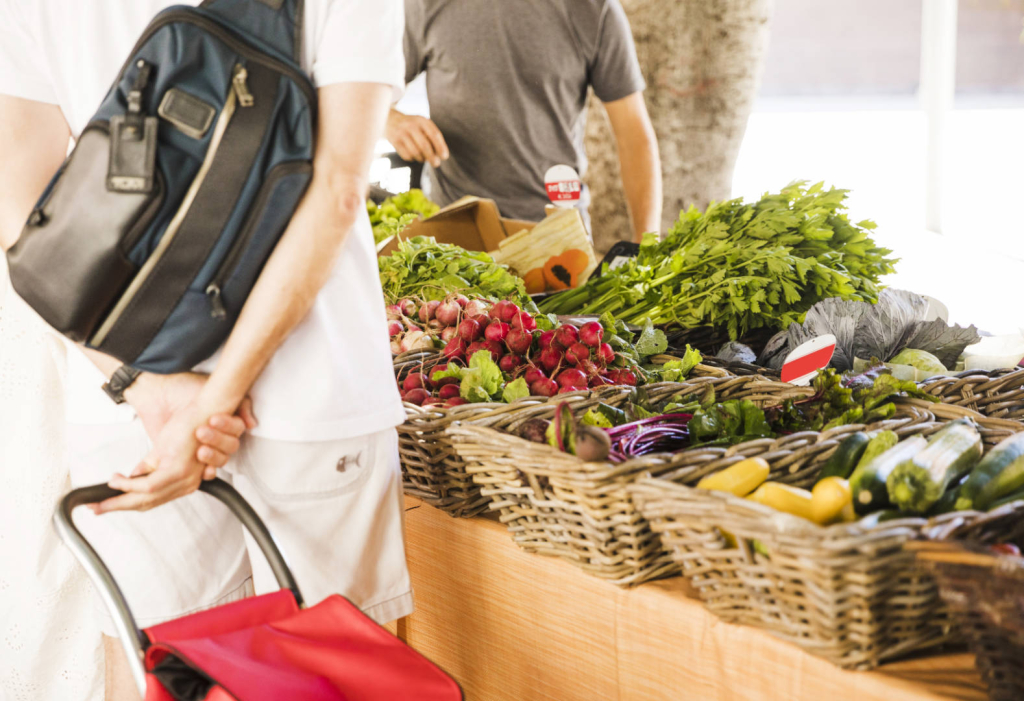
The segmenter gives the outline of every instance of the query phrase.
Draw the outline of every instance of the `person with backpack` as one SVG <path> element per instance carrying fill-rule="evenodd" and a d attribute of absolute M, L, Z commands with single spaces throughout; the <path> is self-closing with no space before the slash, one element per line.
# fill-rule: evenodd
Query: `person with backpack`
<path fill-rule="evenodd" d="M 587 95 L 589 89 L 605 108 L 618 149 L 622 182 L 632 222 L 634 241 L 661 229 L 662 181 L 658 143 L 643 99 L 645 84 L 627 18 L 619 0 L 551 0 L 541 3 L 512 0 L 466 4 L 439 0 L 405 0 L 405 81 L 409 82 L 425 73 L 430 119 L 391 109 L 385 134 L 403 160 L 425 162 L 430 198 L 444 206 L 468 194 L 494 199 L 503 216 L 539 222 L 550 202 L 545 178 L 569 167 L 585 177 L 587 161 L 584 145 Z M 589 190 L 583 186 L 576 205 L 589 228 Z"/>
<path fill-rule="evenodd" d="M 389 106 L 403 87 L 401 0 L 131 0 L 0 0 L 0 238 L 8 252 L 13 286 L 42 317 L 76 342 L 68 351 L 67 454 L 75 486 L 105 481 L 123 493 L 78 518 L 80 527 L 110 567 L 143 627 L 275 587 L 274 577 L 234 520 L 196 488 L 221 466 L 265 521 L 285 552 L 309 602 L 340 591 L 381 624 L 409 614 L 413 603 L 402 538 L 402 496 L 395 427 L 405 416 L 394 381 L 372 234 L 365 209 L 368 172 Z M 138 698 L 108 618 L 100 611 L 107 662 L 107 699 Z M 236 415 L 248 394 L 253 402 L 241 440 Z M 50 184 L 64 158 L 69 135 L 76 149 Z M 116 247 L 104 249 L 102 238 L 117 233 Z"/>

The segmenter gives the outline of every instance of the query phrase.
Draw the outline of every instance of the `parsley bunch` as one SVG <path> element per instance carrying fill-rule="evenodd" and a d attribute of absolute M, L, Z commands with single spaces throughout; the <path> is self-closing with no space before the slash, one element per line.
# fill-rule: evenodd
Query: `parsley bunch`
<path fill-rule="evenodd" d="M 829 297 L 876 302 L 880 276 L 894 271 L 890 250 L 877 246 L 868 233 L 876 226 L 870 220 L 852 224 L 844 213 L 847 191 L 799 181 L 749 204 L 739 199 L 712 203 L 703 214 L 694 207 L 684 211 L 663 242 L 649 235 L 636 258 L 574 290 L 551 297 L 540 305 L 544 313 L 598 315 L 609 312 L 627 323 L 641 323 L 648 318 L 659 324 L 675 322 L 686 328 L 709 326 L 727 329 L 733 339 L 756 327 L 783 328 L 800 321 L 814 303 Z"/>

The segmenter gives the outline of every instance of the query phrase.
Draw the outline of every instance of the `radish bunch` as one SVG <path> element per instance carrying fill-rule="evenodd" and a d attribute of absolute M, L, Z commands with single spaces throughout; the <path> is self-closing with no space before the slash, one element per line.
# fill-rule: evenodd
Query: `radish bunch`
<path fill-rule="evenodd" d="M 404 401 L 423 406 L 438 404 L 454 406 L 468 402 L 459 392 L 458 377 L 445 377 L 436 382 L 432 379 L 450 366 L 463 368 L 478 351 L 487 351 L 498 366 L 506 383 L 523 378 L 530 395 L 546 397 L 608 385 L 637 385 L 637 376 L 604 340 L 605 330 L 600 322 L 589 322 L 578 328 L 568 324 L 550 330 L 538 331 L 536 319 L 511 301 L 500 301 L 490 305 L 479 300 L 452 297 L 440 302 L 429 302 L 418 307 L 407 299 L 389 309 L 389 314 L 397 317 L 392 322 L 401 339 L 392 341 L 393 351 L 396 343 L 401 350 L 410 350 L 420 346 L 404 347 L 411 336 L 413 345 L 423 342 L 415 330 L 427 336 L 431 329 L 440 329 L 439 337 L 445 342 L 443 364 L 422 372 L 409 374 L 401 384 Z M 428 330 L 398 328 L 400 320 L 415 315 Z"/>
<path fill-rule="evenodd" d="M 404 299 L 386 308 L 391 342 L 391 350 L 394 355 L 414 350 L 432 349 L 449 342 L 457 335 L 458 326 L 463 317 L 472 314 L 483 314 L 487 308 L 485 303 L 478 300 L 471 301 L 462 294 L 451 296 L 444 300 L 418 301 L 411 299 Z"/>

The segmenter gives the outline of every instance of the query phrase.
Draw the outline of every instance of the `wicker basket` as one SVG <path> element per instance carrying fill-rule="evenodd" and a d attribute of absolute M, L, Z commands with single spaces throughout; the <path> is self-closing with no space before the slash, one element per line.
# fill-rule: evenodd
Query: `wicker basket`
<path fill-rule="evenodd" d="M 510 404 L 500 403 L 478 403 L 449 408 L 434 405 L 426 407 L 405 404 L 407 419 L 398 429 L 404 491 L 455 517 L 471 517 L 488 510 L 491 499 L 483 494 L 466 469 L 464 461 L 455 451 L 445 429 L 455 421 L 514 431 L 522 422 L 538 417 L 551 418 L 557 405 L 544 398 L 533 397 Z M 439 351 L 413 351 L 396 357 L 394 361 L 396 377 L 401 382 L 409 372 L 427 371 L 443 359 Z M 600 401 L 613 404 L 624 401 L 630 392 L 629 387 L 604 388 L 596 393 L 585 392 L 559 395 L 559 400 L 567 399 L 585 411 Z M 691 373 L 693 378 L 731 378 L 731 374 L 725 369 L 698 365 Z M 655 364 L 672 360 L 674 356 L 663 355 L 652 359 Z"/>
<path fill-rule="evenodd" d="M 973 370 L 948 377 L 938 377 L 924 381 L 920 386 L 928 393 L 938 397 L 944 402 L 953 404 L 974 410 L 986 416 L 1024 421 L 1024 369 L 1013 370 L 1008 369 L 988 372 Z"/>
<path fill-rule="evenodd" d="M 722 346 L 731 341 L 727 329 L 711 327 L 685 328 L 670 323 L 664 329 L 669 341 L 670 352 L 684 350 L 687 344 L 707 355 L 716 355 Z M 761 328 L 751 330 L 736 340 L 748 346 L 758 355 L 762 352 L 770 339 L 778 330 Z"/>
<path fill-rule="evenodd" d="M 883 523 L 869 529 L 857 523 L 822 527 L 745 499 L 722 493 L 694 489 L 691 473 L 679 472 L 659 478 L 640 479 L 629 491 L 639 507 L 697 589 L 706 606 L 727 621 L 759 626 L 845 668 L 868 668 L 908 652 L 944 642 L 950 638 L 950 624 L 933 579 L 919 569 L 904 544 L 918 536 L 928 523 L 916 517 Z M 927 435 L 939 429 L 946 420 L 974 413 L 942 404 L 929 406 L 944 420 L 904 424 L 895 430 L 901 435 Z M 829 445 L 804 469 L 774 478 L 802 487 L 811 487 L 836 441 L 821 436 Z M 1024 426 L 1016 422 L 991 419 L 974 414 L 988 449 Z M 901 410 L 925 410 L 916 402 L 901 402 Z M 767 456 L 775 474 L 777 461 Z"/>
<path fill-rule="evenodd" d="M 991 553 L 980 546 L 998 541 L 1024 544 L 1024 504 L 1017 502 L 983 515 L 973 514 L 966 518 L 959 514 L 929 529 L 931 541 L 910 544 L 921 563 L 937 580 L 941 597 L 949 608 L 958 631 L 966 638 L 993 701 L 1019 701 L 1024 698 L 1024 558 Z"/>
<path fill-rule="evenodd" d="M 515 542 L 528 551 L 564 557 L 592 574 L 625 586 L 678 572 L 678 566 L 633 503 L 625 488 L 640 476 L 673 473 L 691 483 L 741 459 L 759 455 L 769 460 L 776 476 L 784 475 L 788 481 L 806 481 L 842 438 L 863 426 L 847 426 L 824 433 L 803 432 L 777 439 L 759 439 L 734 446 L 695 448 L 676 453 L 647 456 L 616 465 L 609 463 L 587 463 L 542 444 L 531 443 L 513 435 L 477 425 L 454 424 L 447 430 L 459 455 L 468 463 L 466 470 L 481 487 L 481 493 L 494 499 L 491 508 L 500 511 L 500 519 L 507 525 Z M 749 399 L 761 405 L 776 404 L 788 398 L 808 396 L 813 390 L 751 377 L 722 380 L 692 380 L 681 389 L 683 393 L 711 385 L 720 399 Z M 884 424 L 890 428 L 904 430 L 916 424 L 936 425 L 934 416 L 914 404 L 902 405 L 898 418 Z M 680 386 L 668 386 L 663 390 L 670 395 L 680 392 Z"/>

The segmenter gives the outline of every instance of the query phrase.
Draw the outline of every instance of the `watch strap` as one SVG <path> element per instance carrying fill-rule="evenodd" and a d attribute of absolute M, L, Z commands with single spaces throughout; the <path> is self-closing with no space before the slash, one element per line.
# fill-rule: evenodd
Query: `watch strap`
<path fill-rule="evenodd" d="M 102 386 L 102 388 L 115 404 L 121 404 L 125 402 L 124 392 L 131 386 L 142 372 L 142 371 L 126 365 L 122 365 L 114 372 L 109 381 Z"/>

